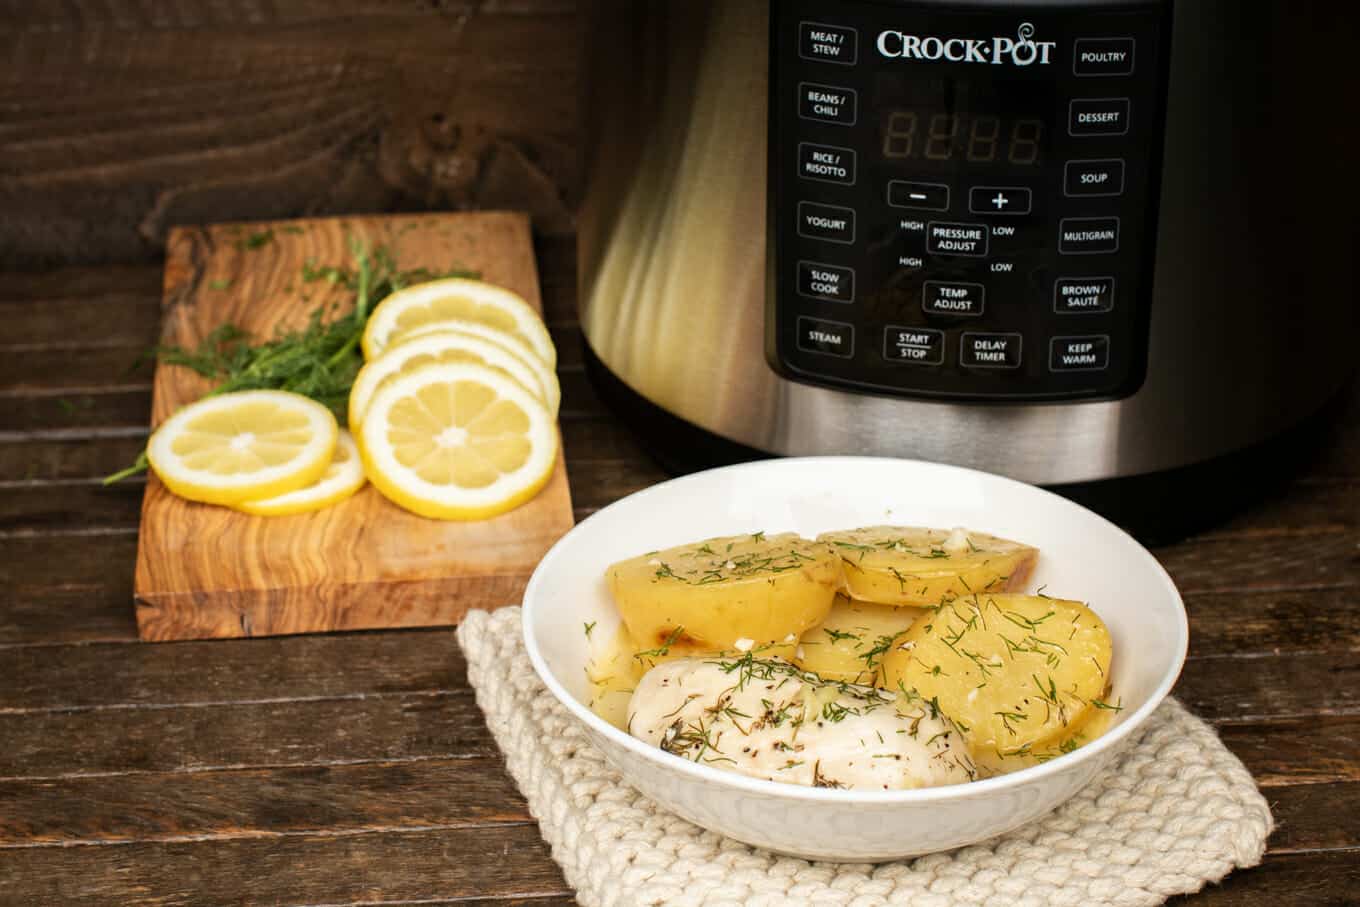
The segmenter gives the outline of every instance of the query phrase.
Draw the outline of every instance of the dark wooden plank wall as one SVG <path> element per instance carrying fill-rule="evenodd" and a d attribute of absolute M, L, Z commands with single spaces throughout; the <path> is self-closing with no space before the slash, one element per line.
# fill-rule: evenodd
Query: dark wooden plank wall
<path fill-rule="evenodd" d="M 575 329 L 572 218 L 580 181 L 576 134 L 580 37 L 577 4 L 550 0 L 174 0 L 0 0 L 0 496 L 0 903 L 380 903 L 571 904 L 569 892 L 506 775 L 467 686 L 462 659 L 448 630 L 158 646 L 136 645 L 130 600 L 140 485 L 103 490 L 97 478 L 133 457 L 145 439 L 151 376 L 130 367 L 158 333 L 161 240 L 171 223 L 317 213 L 508 205 L 536 213 L 546 309 L 563 353 L 564 435 L 578 517 L 663 477 L 625 428 L 603 409 L 583 375 Z M 1156 552 L 1187 594 L 1194 648 L 1178 695 L 1213 722 L 1262 783 L 1281 823 L 1265 865 L 1188 904 L 1350 904 L 1360 883 L 1360 447 L 1360 394 L 1353 393 L 1305 472 L 1214 531 Z"/>

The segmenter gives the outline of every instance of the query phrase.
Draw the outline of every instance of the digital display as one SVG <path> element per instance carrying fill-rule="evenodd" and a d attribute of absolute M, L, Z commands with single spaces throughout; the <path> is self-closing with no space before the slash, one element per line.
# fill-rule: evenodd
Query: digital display
<path fill-rule="evenodd" d="M 962 161 L 972 164 L 1006 163 L 1011 165 L 1026 166 L 1042 164 L 1046 128 L 1044 120 L 1034 117 L 1002 117 L 997 115 L 895 109 L 886 111 L 883 120 L 881 149 L 883 158 L 890 161 Z"/>

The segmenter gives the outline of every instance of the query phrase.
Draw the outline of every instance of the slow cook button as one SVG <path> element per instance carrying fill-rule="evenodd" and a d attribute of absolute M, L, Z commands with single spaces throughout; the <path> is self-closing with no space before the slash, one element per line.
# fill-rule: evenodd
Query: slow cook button
<path fill-rule="evenodd" d="M 1123 135 L 1129 131 L 1130 109 L 1130 100 L 1126 98 L 1111 98 L 1109 99 L 1079 99 L 1071 101 L 1069 119 L 1069 131 L 1071 135 L 1079 137 L 1109 135 Z"/>
<path fill-rule="evenodd" d="M 961 345 L 961 365 L 968 368 L 1017 369 L 1022 365 L 1022 356 L 1023 336 L 1017 333 L 970 333 L 962 334 Z"/>
<path fill-rule="evenodd" d="M 1060 224 L 1060 253 L 1069 255 L 1111 253 L 1119 251 L 1120 218 L 1110 217 L 1108 218 L 1071 218 L 1063 219 Z"/>
<path fill-rule="evenodd" d="M 923 304 L 924 311 L 929 314 L 955 316 L 979 316 L 984 313 L 985 303 L 985 288 L 982 284 L 960 282 L 926 281 L 924 285 Z"/>
<path fill-rule="evenodd" d="M 1125 173 L 1125 161 L 1118 159 L 1088 160 L 1071 161 L 1066 164 L 1064 186 L 1065 194 L 1070 197 L 1109 197 L 1121 195 L 1124 191 Z"/>
<path fill-rule="evenodd" d="M 982 257 L 988 253 L 989 237 L 988 226 L 979 224 L 932 222 L 927 225 L 927 252 L 931 254 L 953 256 Z"/>
<path fill-rule="evenodd" d="M 855 239 L 855 213 L 852 209 L 801 201 L 798 207 L 798 233 L 807 238 L 818 239 L 847 244 L 853 243 Z"/>
<path fill-rule="evenodd" d="M 854 354 L 854 329 L 852 325 L 839 322 L 803 317 L 799 317 L 797 324 L 798 335 L 797 340 L 798 347 L 806 352 L 849 358 Z"/>
<path fill-rule="evenodd" d="M 833 302 L 850 303 L 854 300 L 855 273 L 853 269 L 806 261 L 799 261 L 798 266 L 798 292 L 805 297 Z"/>
<path fill-rule="evenodd" d="M 799 146 L 799 173 L 802 178 L 845 185 L 853 185 L 856 181 L 856 152 L 851 149 L 802 142 Z"/>
<path fill-rule="evenodd" d="M 1084 277 L 1080 278 L 1060 278 L 1055 282 L 1054 299 L 1055 312 L 1062 314 L 1105 313 L 1113 310 L 1115 302 L 1115 290 L 1116 282 L 1113 277 Z"/>
<path fill-rule="evenodd" d="M 857 30 L 811 22 L 802 22 L 800 26 L 800 56 L 804 59 L 812 61 L 837 63 L 845 65 L 854 65 L 857 60 Z"/>
<path fill-rule="evenodd" d="M 887 361 L 895 363 L 937 366 L 942 364 L 944 359 L 944 335 L 941 331 L 921 328 L 889 326 L 886 330 L 884 356 Z"/>
<path fill-rule="evenodd" d="M 1075 75 L 1084 77 L 1129 75 L 1134 72 L 1135 41 L 1132 37 L 1113 38 L 1104 37 L 1079 39 L 1075 41 L 1073 70 Z"/>
<path fill-rule="evenodd" d="M 1054 372 L 1085 371 L 1098 371 L 1107 369 L 1109 364 L 1110 338 L 1104 335 L 1074 337 L 1054 337 L 1050 349 L 1050 370 Z"/>
<path fill-rule="evenodd" d="M 812 83 L 801 83 L 799 87 L 799 113 L 802 118 L 817 121 L 849 126 L 854 125 L 857 119 L 857 93 L 851 89 Z"/>

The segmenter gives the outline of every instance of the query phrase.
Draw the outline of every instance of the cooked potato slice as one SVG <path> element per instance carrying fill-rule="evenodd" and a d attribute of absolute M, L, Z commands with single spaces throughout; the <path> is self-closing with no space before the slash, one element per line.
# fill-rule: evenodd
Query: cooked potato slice
<path fill-rule="evenodd" d="M 643 555 L 611 566 L 606 580 L 624 621 L 638 646 L 644 650 L 696 646 L 701 649 L 741 650 L 774 644 L 790 644 L 827 615 L 841 580 L 840 560 L 829 546 L 790 534 L 768 536 L 761 534 L 714 539 Z"/>
<path fill-rule="evenodd" d="M 1079 719 L 1059 736 L 1022 752 L 1010 750 L 999 752 L 995 749 L 980 751 L 974 759 L 980 777 L 995 777 L 1032 767 L 1074 751 L 1100 737 L 1111 727 L 1118 709 L 1112 705 L 1109 709 L 1096 708 L 1088 709 L 1084 718 Z"/>
<path fill-rule="evenodd" d="M 983 594 L 959 598 L 918 619 L 902 640 L 884 657 L 883 670 L 889 686 L 914 690 L 927 700 L 932 700 L 965 731 L 975 756 L 1019 756 L 1058 742 L 1084 719 L 1105 693 L 1112 652 L 1109 632 L 1098 616 L 1080 602 L 1011 594 Z"/>
<path fill-rule="evenodd" d="M 826 680 L 881 686 L 883 680 L 881 662 L 893 643 L 906 632 L 924 611 L 914 608 L 901 608 L 856 601 L 840 595 L 836 599 L 831 611 L 822 623 L 803 634 L 795 661 L 802 669 L 814 672 Z"/>
<path fill-rule="evenodd" d="M 894 606 L 934 606 L 958 597 L 984 591 L 1011 591 L 1023 588 L 1038 558 L 1037 549 L 1005 539 L 961 529 L 951 531 L 908 527 L 880 526 L 822 534 L 818 539 L 831 545 L 843 561 L 846 591 L 852 599 Z"/>

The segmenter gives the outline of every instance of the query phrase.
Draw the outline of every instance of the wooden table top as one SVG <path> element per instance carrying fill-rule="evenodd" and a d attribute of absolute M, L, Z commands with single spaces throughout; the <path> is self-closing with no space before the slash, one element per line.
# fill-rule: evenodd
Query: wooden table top
<path fill-rule="evenodd" d="M 109 266 L 6 275 L 0 290 L 0 666 L 0 904 L 133 903 L 425 904 L 556 905 L 573 901 L 504 767 L 468 689 L 462 656 L 449 630 L 159 645 L 137 643 L 130 596 L 142 484 L 103 489 L 97 478 L 133 459 L 145 441 L 150 401 L 149 371 L 128 368 L 157 336 L 161 274 L 156 266 Z M 1353 390 L 1337 425 L 1303 473 L 1212 532 L 1155 551 L 1185 593 L 1192 621 L 1191 657 L 1175 694 L 1214 724 L 1263 786 L 1279 823 L 1264 865 L 1183 903 L 1199 905 L 1354 905 L 1360 881 L 1360 393 Z M 574 316 L 574 250 L 569 240 L 553 240 L 538 250 L 549 317 L 562 351 L 563 427 L 577 517 L 664 478 L 623 425 L 602 407 L 583 376 Z"/>

